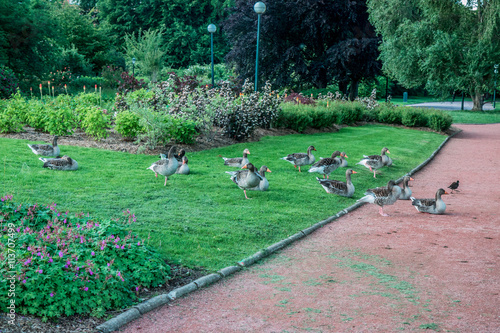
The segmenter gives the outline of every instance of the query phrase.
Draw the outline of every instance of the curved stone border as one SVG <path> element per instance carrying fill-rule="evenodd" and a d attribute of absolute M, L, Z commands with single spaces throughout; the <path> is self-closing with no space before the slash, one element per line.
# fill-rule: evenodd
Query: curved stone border
<path fill-rule="evenodd" d="M 210 285 L 218 281 L 239 271 L 244 267 L 250 266 L 256 262 L 276 252 L 298 240 L 310 234 L 316 230 L 365 204 L 364 202 L 356 202 L 356 203 L 340 211 L 336 214 L 311 226 L 260 251 L 238 262 L 236 266 L 229 266 L 222 269 L 215 273 L 204 276 L 184 286 L 174 289 L 170 293 L 157 296 L 152 298 L 137 305 L 115 317 L 96 327 L 97 330 L 104 333 L 115 331 L 144 314 L 154 309 L 197 290 Z M 406 174 L 411 176 L 420 170 L 430 162 L 451 138 L 463 130 L 459 130 L 446 138 L 442 143 L 426 160 Z M 398 183 L 402 182 L 404 175 L 394 182 Z"/>

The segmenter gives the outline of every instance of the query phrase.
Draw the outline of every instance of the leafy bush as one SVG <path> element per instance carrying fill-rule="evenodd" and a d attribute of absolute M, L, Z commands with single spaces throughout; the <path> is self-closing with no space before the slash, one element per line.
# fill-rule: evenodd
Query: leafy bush
<path fill-rule="evenodd" d="M 24 111 L 25 107 L 25 102 L 19 91 L 13 95 L 12 99 L 8 101 L 4 101 L 0 100 L 0 133 L 17 133 L 23 130 L 23 117 L 26 112 Z"/>
<path fill-rule="evenodd" d="M 107 113 L 107 109 L 102 109 L 97 106 L 91 106 L 85 113 L 81 123 L 85 133 L 94 138 L 99 140 L 108 136 L 107 128 L 109 127 L 110 122 L 110 118 Z"/>
<path fill-rule="evenodd" d="M 363 105 L 359 102 L 334 102 L 331 107 L 335 109 L 338 113 L 337 120 L 337 124 L 344 124 L 349 125 L 361 120 L 362 120 L 364 109 Z"/>
<path fill-rule="evenodd" d="M 139 133 L 143 131 L 142 127 L 139 125 L 140 120 L 139 116 L 135 113 L 126 110 L 116 113 L 115 124 L 115 129 L 117 133 L 124 137 L 128 139 L 132 139 L 136 137 Z"/>
<path fill-rule="evenodd" d="M 120 95 L 126 95 L 131 92 L 137 90 L 144 88 L 147 86 L 143 79 L 139 80 L 138 80 L 133 76 L 128 74 L 128 72 L 122 72 L 120 77 L 120 81 L 118 86 L 117 91 Z"/>
<path fill-rule="evenodd" d="M 104 84 L 104 79 L 100 77 L 88 76 L 83 76 L 76 78 L 71 85 L 72 90 L 75 91 L 79 92 L 86 91 L 84 92 L 90 93 L 94 93 L 99 92 L 99 88 Z M 84 85 L 85 86 L 85 90 L 83 89 Z"/>
<path fill-rule="evenodd" d="M 284 103 L 276 119 L 273 123 L 274 126 L 284 128 L 288 128 L 299 132 L 303 132 L 307 127 L 311 126 L 312 122 L 312 118 L 309 113 L 305 110 L 300 108 L 294 107 L 290 107 Z"/>
<path fill-rule="evenodd" d="M 17 78 L 14 73 L 10 68 L 1 65 L 0 70 L 0 99 L 5 99 L 9 98 L 14 94 L 15 94 L 19 84 Z"/>
<path fill-rule="evenodd" d="M 436 131 L 444 131 L 448 130 L 451 126 L 452 122 L 452 118 L 450 115 L 440 111 L 435 111 L 429 112 L 427 116 L 428 117 L 428 121 L 427 126 L 432 129 Z"/>
<path fill-rule="evenodd" d="M 196 126 L 195 122 L 191 120 L 187 120 L 179 118 L 171 118 L 169 127 L 167 130 L 168 135 L 178 143 L 191 144 L 195 142 L 195 136 L 199 134 L 196 130 Z"/>
<path fill-rule="evenodd" d="M 25 315 L 30 314 L 40 316 L 44 320 L 64 315 L 85 314 L 99 317 L 103 316 L 106 310 L 123 308 L 131 305 L 137 298 L 135 293 L 142 288 L 156 287 L 169 281 L 170 267 L 164 263 L 160 256 L 141 239 L 129 230 L 128 224 L 135 222 L 135 216 L 126 211 L 120 220 L 98 220 L 82 214 L 71 215 L 67 212 L 58 212 L 55 204 L 44 206 L 36 204 L 20 204 L 12 202 L 12 196 L 3 196 L 0 202 L 0 218 L 3 228 L 3 235 L 0 239 L 1 282 L 0 289 L 0 302 L 2 311 L 6 311 L 10 300 L 8 290 L 12 282 L 16 285 L 15 303 L 18 313 Z M 6 279 L 12 275 L 16 276 L 15 281 Z"/>
<path fill-rule="evenodd" d="M 292 92 L 285 97 L 284 101 L 286 102 L 290 102 L 296 104 L 312 105 L 316 104 L 316 103 L 312 97 L 307 97 L 299 93 Z"/>
<path fill-rule="evenodd" d="M 101 76 L 103 80 L 103 87 L 110 88 L 114 88 L 118 87 L 123 69 L 118 67 L 114 65 L 109 65 L 111 66 L 105 66 L 103 67 L 101 72 Z"/>
<path fill-rule="evenodd" d="M 144 130 L 137 134 L 137 142 L 145 141 L 145 146 L 150 149 L 154 149 L 159 144 L 167 142 L 169 138 L 167 129 L 171 126 L 171 117 L 167 117 L 164 113 L 154 111 L 151 107 L 140 103 L 130 105 L 130 112 L 136 114 L 139 119 L 139 125 Z M 140 147 L 139 151 L 141 151 L 145 148 Z"/>
<path fill-rule="evenodd" d="M 426 126 L 428 121 L 426 113 L 416 109 L 412 108 L 407 108 L 401 111 L 402 115 L 402 120 L 401 118 L 402 125 L 410 127 L 417 127 Z"/>
<path fill-rule="evenodd" d="M 401 107 L 394 107 L 386 105 L 383 105 L 379 106 L 378 114 L 378 118 L 377 120 L 382 123 L 395 124 L 402 124 L 402 112 Z"/>

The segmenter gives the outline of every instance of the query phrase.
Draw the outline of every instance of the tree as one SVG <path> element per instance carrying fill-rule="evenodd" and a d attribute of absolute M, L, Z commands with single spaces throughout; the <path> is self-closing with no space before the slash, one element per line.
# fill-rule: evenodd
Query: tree
<path fill-rule="evenodd" d="M 470 1 L 465 5 L 460 1 L 416 0 L 402 2 L 397 0 L 369 0 L 368 4 L 371 22 L 384 39 L 380 48 L 384 71 L 408 88 L 424 85 L 429 91 L 444 95 L 456 90 L 468 92 L 473 100 L 473 110 L 482 110 L 483 94 L 491 87 L 493 76 L 492 66 L 500 57 L 500 0 L 486 0 Z"/>
<path fill-rule="evenodd" d="M 162 48 L 162 38 L 164 33 L 164 29 L 157 30 L 149 29 L 145 31 L 139 30 L 137 38 L 133 32 L 130 36 L 128 33 L 125 37 L 125 46 L 128 59 L 136 58 L 138 70 L 140 70 L 145 74 L 149 75 L 153 83 L 157 81 L 158 74 L 162 66 L 162 58 L 165 53 Z"/>
<path fill-rule="evenodd" d="M 321 89 L 336 80 L 346 90 L 347 84 L 351 84 L 351 97 L 357 96 L 357 83 L 363 78 L 372 78 L 379 73 L 381 65 L 377 60 L 379 39 L 369 21 L 365 1 L 339 0 L 335 1 L 323 0 L 301 0 L 293 1 L 279 0 L 266 3 L 267 9 L 261 17 L 261 32 L 259 62 L 259 76 L 278 86 L 299 87 L 305 84 L 311 84 Z M 234 63 L 237 71 L 243 79 L 254 76 L 257 16 L 253 9 L 254 0 L 238 0 L 230 15 L 225 21 L 223 27 L 229 39 L 231 49 L 226 58 L 229 62 Z"/>

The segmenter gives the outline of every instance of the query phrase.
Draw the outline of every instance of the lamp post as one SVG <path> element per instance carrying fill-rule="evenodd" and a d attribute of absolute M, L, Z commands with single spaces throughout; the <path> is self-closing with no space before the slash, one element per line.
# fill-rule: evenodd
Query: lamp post
<path fill-rule="evenodd" d="M 135 66 L 136 58 L 132 58 L 133 72 L 133 77 L 135 77 Z"/>
<path fill-rule="evenodd" d="M 255 76 L 255 91 L 257 91 L 258 87 L 258 67 L 259 49 L 259 45 L 260 25 L 260 15 L 264 13 L 266 9 L 266 5 L 262 2 L 258 1 L 260 2 L 255 3 L 254 7 L 254 11 L 256 12 L 258 16 L 257 33 L 257 38 L 256 55 Z"/>
<path fill-rule="evenodd" d="M 207 29 L 211 35 L 211 67 L 212 83 L 212 87 L 214 87 L 214 61 L 213 42 L 213 33 L 216 32 L 216 26 L 213 24 L 209 24 L 211 25 L 208 25 Z"/>
<path fill-rule="evenodd" d="M 499 64 L 495 64 L 494 67 L 494 75 L 495 73 L 494 82 L 494 86 L 493 103 L 493 109 L 495 109 L 496 105 L 496 82 L 498 72 Z"/>

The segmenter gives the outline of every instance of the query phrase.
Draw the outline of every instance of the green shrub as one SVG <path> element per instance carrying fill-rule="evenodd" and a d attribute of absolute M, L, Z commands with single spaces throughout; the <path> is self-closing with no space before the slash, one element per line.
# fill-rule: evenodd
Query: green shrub
<path fill-rule="evenodd" d="M 157 145 L 168 141 L 168 129 L 171 125 L 171 118 L 160 112 L 155 111 L 151 108 L 142 104 L 130 104 L 130 111 L 138 116 L 139 120 L 139 125 L 144 130 L 137 134 L 137 141 L 138 143 L 145 140 L 145 146 L 150 149 L 154 149 Z M 144 149 L 142 146 L 140 150 Z"/>
<path fill-rule="evenodd" d="M 34 128 L 38 130 L 43 130 L 45 126 L 46 117 L 45 108 L 45 104 L 41 101 L 37 99 L 31 99 L 28 104 L 28 111 L 25 119 L 27 125 Z"/>
<path fill-rule="evenodd" d="M 0 99 L 5 99 L 9 98 L 16 93 L 17 87 L 18 89 L 19 84 L 18 80 L 13 71 L 9 68 L 4 66 L 0 66 Z"/>
<path fill-rule="evenodd" d="M 104 78 L 99 77 L 89 76 L 81 76 L 81 77 L 74 79 L 71 85 L 71 87 L 72 91 L 76 92 L 95 93 L 93 94 L 99 93 L 99 88 L 102 87 L 105 82 Z M 85 89 L 84 91 L 84 87 L 85 85 Z"/>
<path fill-rule="evenodd" d="M 115 125 L 115 129 L 117 133 L 126 138 L 131 139 L 135 138 L 143 130 L 140 124 L 140 119 L 137 114 L 126 110 L 116 113 Z"/>
<path fill-rule="evenodd" d="M 417 127 L 426 126 L 428 121 L 426 113 L 421 110 L 419 110 L 412 108 L 407 108 L 403 110 L 402 111 L 402 125 L 410 127 Z"/>
<path fill-rule="evenodd" d="M 402 111 L 403 111 L 402 107 L 395 107 L 384 105 L 382 105 L 378 107 L 378 122 L 382 123 L 395 124 L 402 124 Z"/>
<path fill-rule="evenodd" d="M 444 131 L 448 130 L 451 126 L 452 122 L 452 118 L 450 115 L 440 111 L 435 111 L 429 112 L 428 116 L 428 120 L 427 127 L 428 127 L 436 131 Z"/>
<path fill-rule="evenodd" d="M 82 120 L 81 124 L 86 134 L 94 138 L 99 140 L 108 136 L 107 128 L 109 127 L 110 122 L 110 118 L 107 113 L 107 110 L 101 108 L 97 106 L 91 106 L 86 112 Z"/>
<path fill-rule="evenodd" d="M 109 65 L 111 66 L 103 66 L 101 74 L 101 76 L 103 80 L 103 87 L 110 88 L 117 88 L 121 78 L 121 74 L 123 71 L 123 69 L 118 67 L 114 65 Z"/>
<path fill-rule="evenodd" d="M 191 144 L 195 142 L 195 136 L 199 134 L 196 129 L 196 123 L 193 121 L 180 118 L 175 118 L 171 117 L 167 131 L 168 135 L 178 143 Z"/>
<path fill-rule="evenodd" d="M 3 312 L 8 311 L 9 297 L 9 288 L 12 282 L 16 284 L 15 302 L 17 313 L 24 315 L 30 314 L 40 316 L 44 320 L 77 314 L 91 315 L 99 317 L 103 316 L 106 310 L 114 310 L 129 306 L 137 299 L 136 292 L 143 288 L 156 287 L 167 282 L 169 278 L 170 268 L 153 249 L 146 245 L 144 241 L 130 231 L 128 224 L 135 222 L 135 216 L 126 211 L 120 220 L 98 220 L 82 214 L 71 215 L 67 212 L 58 212 L 55 204 L 47 206 L 14 203 L 11 196 L 3 196 L 0 202 L 0 219 L 4 228 L 3 235 L 0 239 L 0 303 Z M 15 275 L 15 280 L 6 280 L 11 275 Z"/>
<path fill-rule="evenodd" d="M 13 99 L 16 103 L 11 103 L 10 101 L 6 101 L 0 100 L 0 133 L 17 133 L 22 131 L 23 129 L 22 113 L 16 106 L 16 104 L 24 103 L 21 97 L 19 91 L 14 95 Z"/>
<path fill-rule="evenodd" d="M 338 113 L 337 120 L 337 124 L 344 124 L 349 125 L 361 120 L 362 120 L 364 109 L 361 103 L 357 102 L 348 102 L 350 103 L 342 102 L 333 102 L 331 107 L 335 108 Z"/>

